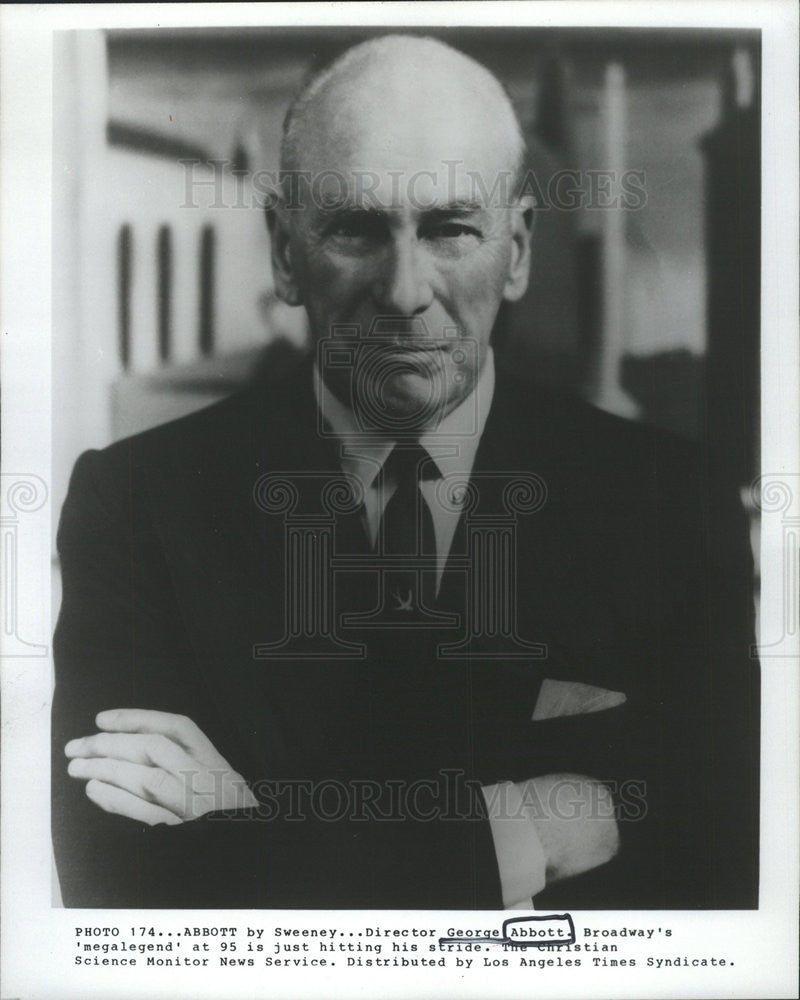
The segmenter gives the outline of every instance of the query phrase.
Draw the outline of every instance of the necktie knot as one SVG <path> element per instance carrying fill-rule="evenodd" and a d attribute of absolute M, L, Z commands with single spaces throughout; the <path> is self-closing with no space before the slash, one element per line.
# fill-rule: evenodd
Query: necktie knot
<path fill-rule="evenodd" d="M 397 488 L 406 490 L 411 489 L 416 490 L 420 482 L 439 478 L 441 474 L 436 462 L 422 445 L 417 442 L 409 445 L 397 443 L 383 465 L 382 474 L 386 483 L 395 484 Z"/>

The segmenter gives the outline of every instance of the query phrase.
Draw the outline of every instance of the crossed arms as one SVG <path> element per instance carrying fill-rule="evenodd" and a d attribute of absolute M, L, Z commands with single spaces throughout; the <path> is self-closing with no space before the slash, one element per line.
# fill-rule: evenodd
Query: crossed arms
<path fill-rule="evenodd" d="M 217 717 L 183 628 L 158 531 L 121 511 L 126 484 L 118 482 L 112 495 L 101 463 L 90 458 L 80 461 L 63 515 L 60 540 L 64 578 L 64 602 L 56 640 L 57 674 L 53 732 L 54 841 L 65 903 L 78 906 L 500 908 L 516 891 L 501 880 L 486 802 L 474 794 L 468 812 L 454 823 L 326 821 L 310 817 L 298 824 L 281 815 L 264 823 L 250 786 L 260 777 Z M 597 821 L 582 824 L 538 812 L 532 817 L 545 857 L 548 891 L 595 880 L 609 907 L 616 903 L 614 880 L 633 886 L 653 866 L 653 843 L 682 821 L 657 812 L 631 834 L 620 832 L 608 807 Z M 749 761 L 742 739 L 742 684 L 731 670 L 731 724 L 719 739 L 732 752 L 720 772 L 727 783 L 715 824 L 724 836 L 722 860 L 729 869 L 747 863 L 752 847 L 730 806 Z M 545 789 L 560 778 L 570 778 L 573 798 L 607 796 L 605 785 L 585 776 L 593 769 L 590 755 L 561 775 L 532 773 L 519 787 L 540 803 L 550 801 Z M 669 876 L 678 906 L 695 874 L 686 846 L 694 820 L 688 820 L 689 834 L 675 833 L 675 873 Z M 604 763 L 602 775 L 624 772 L 626 761 Z M 752 898 L 748 889 L 731 891 L 732 904 Z M 635 896 L 633 905 L 658 905 Z M 745 872 L 741 884 L 752 886 L 753 878 Z M 603 736 L 593 740 L 602 756 Z"/>

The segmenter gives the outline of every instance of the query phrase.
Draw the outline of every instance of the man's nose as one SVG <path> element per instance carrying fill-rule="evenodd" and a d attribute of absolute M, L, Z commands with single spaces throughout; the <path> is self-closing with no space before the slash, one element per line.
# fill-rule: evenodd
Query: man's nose
<path fill-rule="evenodd" d="M 382 272 L 378 277 L 375 293 L 377 302 L 380 308 L 388 313 L 407 316 L 419 314 L 429 307 L 433 299 L 433 290 L 425 267 L 424 256 L 415 239 L 399 239 L 394 241 L 387 253 Z"/>

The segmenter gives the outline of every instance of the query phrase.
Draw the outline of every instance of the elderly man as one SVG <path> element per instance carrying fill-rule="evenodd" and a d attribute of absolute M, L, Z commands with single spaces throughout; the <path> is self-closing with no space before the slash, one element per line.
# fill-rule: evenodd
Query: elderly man
<path fill-rule="evenodd" d="M 255 385 L 215 407 L 79 459 L 59 530 L 65 594 L 56 636 L 57 685 L 54 706 L 54 840 L 64 900 L 78 906 L 489 908 L 517 907 L 743 907 L 756 905 L 758 675 L 748 655 L 752 626 L 749 559 L 744 521 L 733 494 L 717 488 L 704 457 L 666 436 L 528 388 L 496 368 L 489 337 L 501 302 L 519 300 L 527 286 L 533 210 L 519 190 L 524 147 L 514 112 L 496 78 L 466 56 L 432 39 L 387 36 L 352 48 L 309 84 L 287 114 L 282 153 L 284 186 L 268 213 L 276 289 L 285 302 L 306 308 L 316 345 L 314 362 L 278 389 Z"/>

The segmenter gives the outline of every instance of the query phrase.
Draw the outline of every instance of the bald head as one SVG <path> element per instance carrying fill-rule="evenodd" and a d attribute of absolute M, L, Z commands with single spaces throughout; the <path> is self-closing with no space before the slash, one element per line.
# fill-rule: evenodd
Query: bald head
<path fill-rule="evenodd" d="M 495 154 L 497 169 L 517 174 L 521 169 L 525 145 L 514 110 L 500 82 L 481 64 L 434 38 L 390 35 L 372 39 L 353 47 L 312 79 L 292 104 L 285 120 L 280 164 L 284 171 L 316 171 L 346 166 L 369 171 L 371 152 L 378 149 L 394 161 L 396 171 L 421 168 L 420 150 L 426 153 L 425 167 L 457 160 L 468 170 L 472 159 L 484 162 L 487 149 Z"/>

